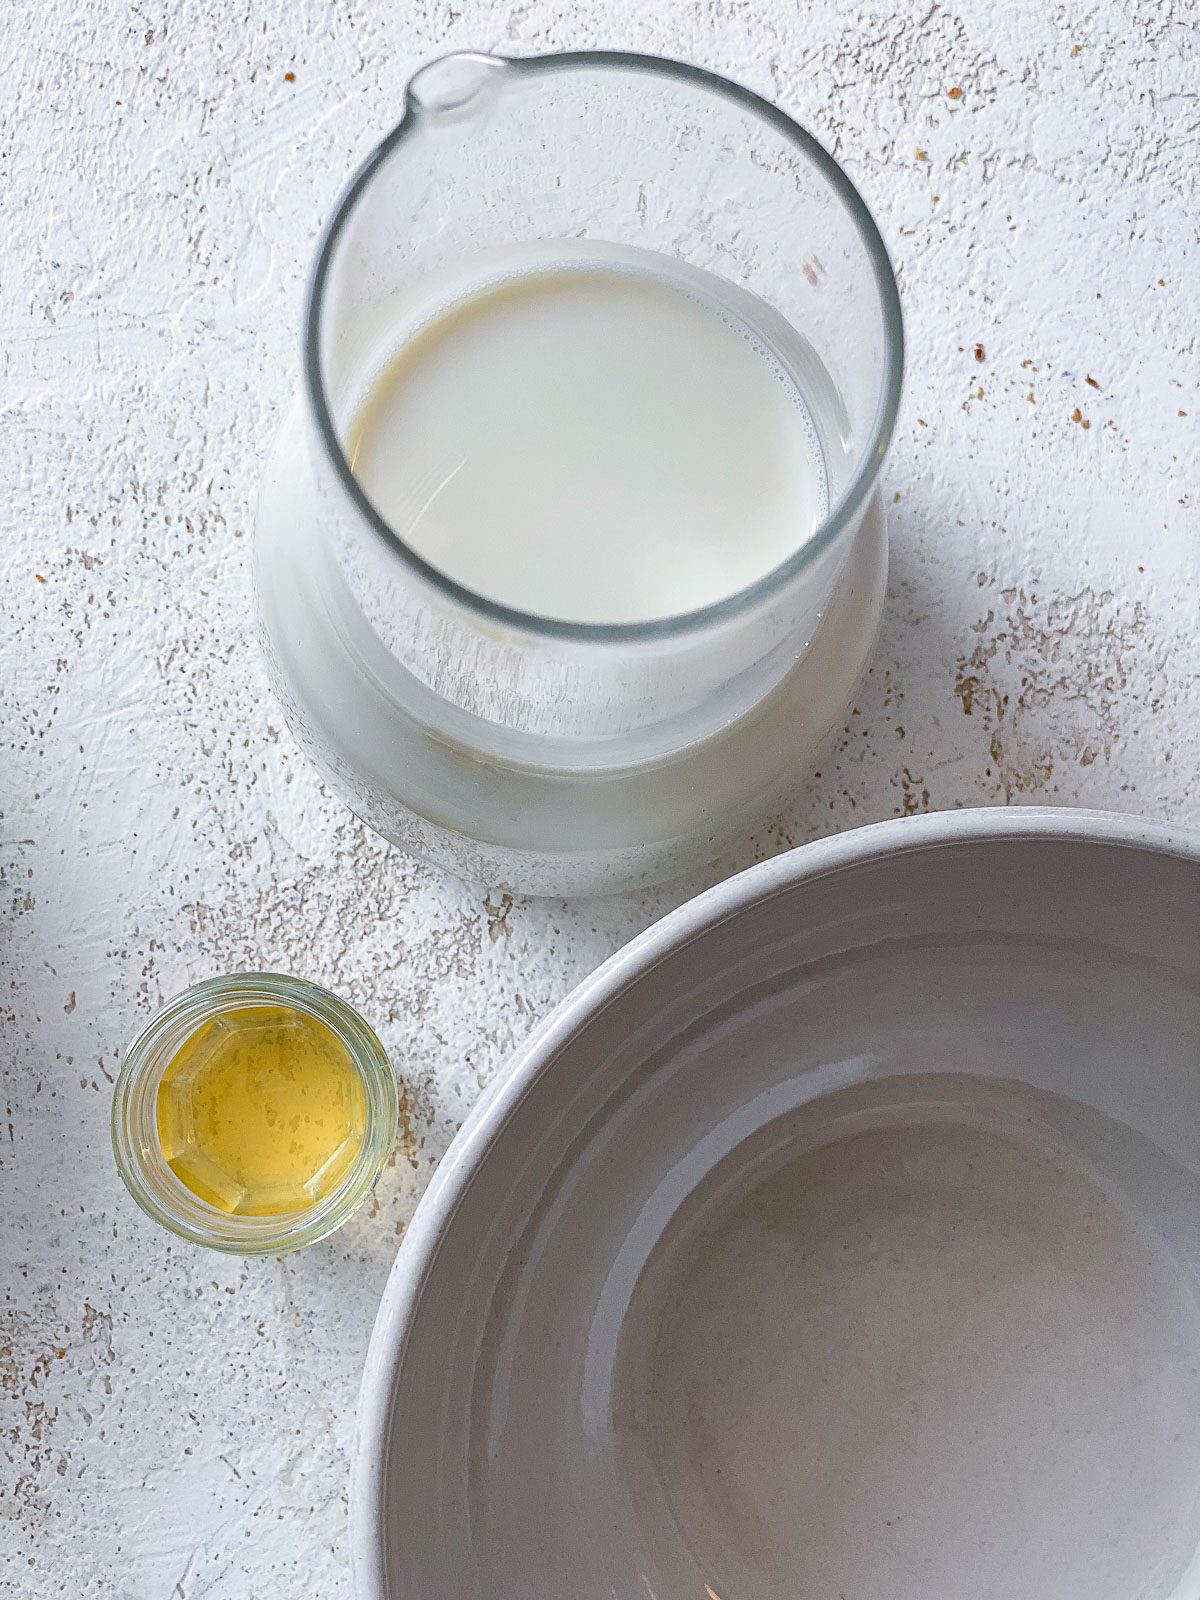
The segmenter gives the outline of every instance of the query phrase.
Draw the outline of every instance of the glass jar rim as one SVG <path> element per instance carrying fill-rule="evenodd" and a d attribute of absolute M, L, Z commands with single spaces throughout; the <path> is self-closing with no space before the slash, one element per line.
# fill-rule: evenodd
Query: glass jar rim
<path fill-rule="evenodd" d="M 112 1146 L 119 1175 L 133 1198 L 148 1215 L 177 1236 L 197 1244 L 234 1254 L 281 1254 L 321 1240 L 340 1227 L 367 1197 L 395 1143 L 399 1093 L 389 1057 L 371 1028 L 351 1006 L 323 987 L 290 975 L 266 972 L 240 972 L 208 979 L 176 995 L 145 1024 L 125 1051 L 113 1096 L 111 1119 Z M 362 1082 L 365 1100 L 363 1143 L 344 1177 L 330 1194 L 304 1211 L 245 1217 L 223 1211 L 190 1191 L 168 1167 L 158 1139 L 156 1107 L 158 1086 L 165 1069 L 185 1040 L 205 1021 L 235 1008 L 278 1004 L 302 1011 L 327 1026 L 345 1047 Z"/>
<path fill-rule="evenodd" d="M 303 342 L 304 385 L 319 443 L 349 501 L 384 547 L 448 600 L 485 621 L 525 634 L 586 644 L 619 645 L 678 638 L 736 618 L 773 597 L 816 559 L 862 512 L 892 437 L 900 401 L 904 358 L 903 324 L 898 288 L 886 247 L 869 209 L 843 168 L 806 129 L 766 98 L 719 74 L 665 57 L 618 51 L 577 51 L 515 57 L 464 51 L 437 58 L 420 71 L 454 60 L 474 60 L 523 77 L 591 69 L 655 74 L 694 84 L 751 112 L 775 128 L 811 161 L 849 212 L 869 261 L 882 310 L 885 342 L 883 372 L 875 415 L 849 482 L 810 539 L 753 584 L 697 609 L 665 617 L 618 623 L 579 622 L 526 612 L 488 597 L 442 572 L 405 541 L 376 510 L 354 476 L 335 429 L 322 374 L 320 342 L 325 289 L 341 233 L 377 169 L 415 129 L 421 113 L 409 86 L 401 119 L 366 158 L 343 191 L 321 235 L 307 293 Z"/>

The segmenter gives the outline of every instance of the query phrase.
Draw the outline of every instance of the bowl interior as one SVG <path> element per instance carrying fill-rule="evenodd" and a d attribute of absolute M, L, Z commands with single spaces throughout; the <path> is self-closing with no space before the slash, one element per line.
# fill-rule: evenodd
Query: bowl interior
<path fill-rule="evenodd" d="M 356 1529 L 364 1591 L 400 1600 L 627 1600 L 915 1599 L 970 1590 L 986 1600 L 1165 1600 L 1197 1592 L 1200 1518 L 1200 865 L 1194 856 L 1099 839 L 1020 836 L 950 840 L 772 877 L 599 991 L 446 1178 L 455 1198 L 431 1241 L 397 1263 L 408 1286 L 375 1335 L 375 1384 L 386 1400 L 364 1414 Z"/>

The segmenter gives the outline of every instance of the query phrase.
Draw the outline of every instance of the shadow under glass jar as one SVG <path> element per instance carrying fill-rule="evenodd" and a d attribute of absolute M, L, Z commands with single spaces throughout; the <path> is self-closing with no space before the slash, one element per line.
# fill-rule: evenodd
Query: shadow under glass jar
<path fill-rule="evenodd" d="M 281 431 L 264 477 L 255 534 L 256 575 L 267 664 L 293 734 L 354 812 L 403 849 L 467 878 L 532 893 L 606 892 L 666 878 L 704 863 L 787 801 L 813 747 L 846 705 L 874 642 L 886 579 L 886 536 L 875 484 L 898 408 L 903 350 L 897 287 L 879 233 L 847 176 L 809 134 L 767 101 L 714 75 L 652 57 L 589 53 L 515 60 L 468 54 L 431 63 L 411 81 L 403 117 L 345 190 L 318 250 L 305 326 L 305 387 Z M 526 273 L 550 250 L 557 260 L 663 275 L 772 353 L 799 395 L 822 462 L 822 508 L 814 526 L 797 527 L 795 549 L 747 585 L 690 611 L 608 623 L 537 614 L 471 587 L 470 576 L 436 564 L 380 512 L 351 470 L 354 430 L 365 396 L 398 346 L 485 287 Z"/>
<path fill-rule="evenodd" d="M 112 1105 L 112 1140 L 118 1172 L 133 1198 L 149 1216 L 183 1239 L 221 1251 L 248 1255 L 285 1253 L 319 1241 L 341 1226 L 369 1196 L 395 1143 L 398 1112 L 398 1087 L 388 1056 L 372 1030 L 350 1006 L 322 987 L 283 974 L 239 973 L 204 981 L 173 999 L 140 1032 L 125 1053 Z M 202 1196 L 178 1175 L 163 1147 L 160 1090 L 184 1050 L 213 1023 L 258 1016 L 266 1026 L 279 1026 L 272 1019 L 282 1016 L 309 1024 L 328 1045 L 355 1088 L 355 1146 L 339 1169 L 337 1179 L 302 1205 L 255 1214 L 234 1213 Z M 243 1096 L 229 1095 L 228 1115 L 238 1116 L 238 1100 L 245 1105 Z"/>

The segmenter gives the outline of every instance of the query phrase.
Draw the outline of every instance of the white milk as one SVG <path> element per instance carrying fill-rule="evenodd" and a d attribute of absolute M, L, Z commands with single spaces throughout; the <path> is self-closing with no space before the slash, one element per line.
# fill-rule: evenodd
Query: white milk
<path fill-rule="evenodd" d="M 282 427 L 264 476 L 256 526 L 256 563 L 268 665 L 293 731 L 333 785 L 380 834 L 463 877 L 537 893 L 587 893 L 665 878 L 702 862 L 786 802 L 816 741 L 839 715 L 864 666 L 882 606 L 887 540 L 877 502 L 765 600 L 642 642 L 575 642 L 506 628 L 438 600 L 357 523 L 297 408 Z M 634 623 L 679 615 L 743 592 L 811 541 L 853 470 L 845 406 L 811 343 L 762 300 L 723 279 L 648 251 L 588 240 L 552 240 L 497 249 L 365 307 L 330 349 L 326 376 L 338 434 L 360 485 L 382 519 L 422 557 L 461 585 L 521 612 L 573 623 Z"/>
<path fill-rule="evenodd" d="M 675 615 L 715 603 L 755 583 L 794 553 L 818 527 L 828 508 L 827 472 L 815 425 L 784 362 L 729 307 L 702 297 L 700 274 L 676 282 L 640 267 L 572 257 L 547 245 L 546 256 L 518 274 L 478 288 L 407 329 L 376 371 L 349 429 L 348 452 L 355 475 L 384 521 L 433 566 L 477 593 L 523 611 L 575 622 L 621 623 Z"/>

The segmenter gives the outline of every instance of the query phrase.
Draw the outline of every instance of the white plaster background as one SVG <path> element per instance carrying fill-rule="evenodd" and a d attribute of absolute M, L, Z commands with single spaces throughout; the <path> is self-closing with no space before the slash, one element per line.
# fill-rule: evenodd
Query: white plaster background
<path fill-rule="evenodd" d="M 1027 801 L 1108 806 L 1200 823 L 1200 516 L 1197 509 L 1197 218 L 1200 214 L 1200 15 L 1191 0 L 844 7 L 835 0 L 646 0 L 646 5 L 364 0 L 70 0 L 10 10 L 0 41 L 0 328 L 4 368 L 0 441 L 0 803 L 2 822 L 0 1218 L 0 1595 L 135 1599 L 348 1596 L 345 1487 L 356 1383 L 375 1304 L 405 1220 L 460 1117 L 509 1050 L 575 981 L 688 888 L 598 903 L 511 903 L 420 868 L 370 837 L 315 781 L 270 702 L 252 636 L 248 538 L 258 467 L 296 376 L 301 291 L 316 232 L 346 174 L 398 114 L 406 75 L 425 57 L 454 46 L 520 51 L 619 45 L 683 56 L 742 78 L 809 124 L 845 163 L 878 215 L 902 279 L 910 352 L 906 399 L 887 473 L 894 561 L 883 639 L 852 716 L 822 752 L 801 806 L 722 869 L 818 834 L 915 809 Z M 127 1201 L 111 1166 L 106 1119 L 119 1049 L 154 1006 L 194 979 L 245 965 L 282 967 L 332 985 L 367 1013 L 393 1052 L 407 1085 L 400 1151 L 372 1206 L 333 1241 L 292 1258 L 243 1264 L 172 1243 Z"/>

